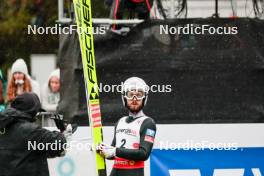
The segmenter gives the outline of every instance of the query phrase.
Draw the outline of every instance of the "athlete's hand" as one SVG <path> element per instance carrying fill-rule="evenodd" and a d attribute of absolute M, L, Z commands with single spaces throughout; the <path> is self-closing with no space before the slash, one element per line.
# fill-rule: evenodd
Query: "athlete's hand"
<path fill-rule="evenodd" d="M 97 151 L 106 158 L 109 159 L 115 157 L 116 152 L 116 148 L 112 146 L 108 145 L 104 143 L 101 143 L 101 144 L 97 146 Z"/>
<path fill-rule="evenodd" d="M 101 154 L 102 151 L 104 146 L 106 145 L 104 143 L 100 143 L 100 144 L 96 146 L 96 152 L 100 154 Z"/>

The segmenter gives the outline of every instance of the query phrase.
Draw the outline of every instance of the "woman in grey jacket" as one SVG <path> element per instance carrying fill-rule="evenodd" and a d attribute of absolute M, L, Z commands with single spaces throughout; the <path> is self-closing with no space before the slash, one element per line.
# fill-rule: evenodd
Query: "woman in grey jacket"
<path fill-rule="evenodd" d="M 55 112 L 57 108 L 59 100 L 60 100 L 60 71 L 59 69 L 55 69 L 49 76 L 48 81 L 47 83 L 43 85 L 41 93 L 42 99 L 42 108 L 47 111 L 50 112 Z M 55 124 L 53 120 L 45 117 L 43 126 L 55 126 Z"/>

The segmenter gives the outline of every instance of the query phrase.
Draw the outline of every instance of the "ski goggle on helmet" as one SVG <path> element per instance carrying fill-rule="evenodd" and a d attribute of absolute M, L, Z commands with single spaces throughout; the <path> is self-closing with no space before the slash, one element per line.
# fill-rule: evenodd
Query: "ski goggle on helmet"
<path fill-rule="evenodd" d="M 145 101 L 143 103 L 145 106 L 147 101 L 149 88 L 148 86 L 143 79 L 136 77 L 130 77 L 132 78 L 128 78 L 124 83 L 122 87 L 122 98 L 124 106 L 126 106 L 126 100 L 131 100 L 134 98 L 136 98 L 137 100 L 141 100 Z"/>
<path fill-rule="evenodd" d="M 143 91 L 139 90 L 139 91 L 134 90 L 132 91 L 125 92 L 125 93 L 124 97 L 129 100 L 131 100 L 135 98 L 138 100 L 141 100 L 146 97 L 145 93 Z"/>

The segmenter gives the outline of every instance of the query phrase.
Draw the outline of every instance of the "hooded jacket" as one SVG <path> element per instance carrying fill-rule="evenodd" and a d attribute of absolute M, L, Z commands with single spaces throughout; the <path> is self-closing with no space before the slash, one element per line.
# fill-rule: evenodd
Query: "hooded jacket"
<path fill-rule="evenodd" d="M 13 64 L 11 69 L 11 73 L 12 75 L 16 72 L 20 72 L 24 74 L 30 81 L 32 88 L 32 92 L 33 92 L 38 95 L 39 99 L 40 97 L 40 87 L 39 83 L 31 78 L 28 72 L 28 70 L 27 66 L 25 62 L 22 58 L 20 58 L 16 60 Z"/>
<path fill-rule="evenodd" d="M 0 113 L 0 176 L 49 176 L 47 158 L 59 156 L 63 152 L 63 148 L 59 148 L 56 150 L 49 145 L 45 145 L 48 143 L 59 143 L 62 145 L 66 143 L 64 135 L 59 132 L 54 131 L 54 132 L 44 129 L 40 127 L 34 123 L 36 114 L 40 108 L 40 103 L 37 95 L 30 93 L 26 93 L 16 97 L 10 108 L 6 109 L 3 113 Z M 40 148 L 33 148 L 39 144 L 47 146 L 44 150 Z M 24 103 L 25 107 L 23 105 Z"/>
<path fill-rule="evenodd" d="M 50 90 L 49 83 L 51 78 L 55 76 L 56 77 L 60 79 L 60 71 L 61 70 L 57 69 L 53 71 L 49 76 L 47 83 L 44 84 L 42 88 L 41 94 L 42 98 L 42 108 L 46 110 L 46 111 L 55 112 L 58 105 L 58 103 L 60 99 L 60 93 L 58 92 L 55 93 Z"/>

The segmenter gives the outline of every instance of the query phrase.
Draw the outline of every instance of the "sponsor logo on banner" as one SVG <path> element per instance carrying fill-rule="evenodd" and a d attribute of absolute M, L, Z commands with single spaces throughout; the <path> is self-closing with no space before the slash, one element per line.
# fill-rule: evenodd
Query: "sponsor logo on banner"
<path fill-rule="evenodd" d="M 264 176 L 264 147 L 250 147 L 246 148 L 238 148 L 238 150 L 231 150 L 227 151 L 223 150 L 211 150 L 207 149 L 198 151 L 192 150 L 166 150 L 154 149 L 151 156 L 150 161 L 151 176 L 216 176 Z"/>

